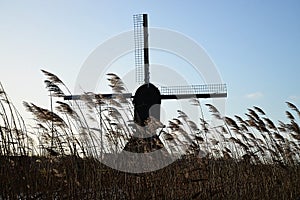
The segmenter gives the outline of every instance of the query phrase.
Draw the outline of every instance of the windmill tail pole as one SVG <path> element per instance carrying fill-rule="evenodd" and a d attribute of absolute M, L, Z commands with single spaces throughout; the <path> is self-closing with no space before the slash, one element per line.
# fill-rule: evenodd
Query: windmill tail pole
<path fill-rule="evenodd" d="M 144 80 L 145 84 L 149 84 L 150 80 L 149 63 L 149 53 L 148 36 L 148 21 L 147 14 L 143 14 L 143 21 L 144 43 L 144 73 L 145 77 Z"/>

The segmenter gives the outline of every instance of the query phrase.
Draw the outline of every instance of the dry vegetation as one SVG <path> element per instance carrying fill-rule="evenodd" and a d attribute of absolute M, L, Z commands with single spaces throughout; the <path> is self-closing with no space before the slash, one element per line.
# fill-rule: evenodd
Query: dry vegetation
<path fill-rule="evenodd" d="M 132 103 L 120 95 L 125 91 L 124 86 L 119 77 L 114 74 L 108 74 L 110 85 L 115 93 L 120 94 L 117 99 L 107 99 L 99 95 L 88 93 L 79 100 L 68 102 L 61 102 L 61 97 L 70 92 L 61 80 L 56 76 L 46 71 L 42 71 L 46 78 L 45 83 L 50 95 L 51 104 L 50 109 L 41 108 L 35 104 L 24 102 L 24 105 L 34 118 L 34 125 L 28 128 L 8 97 L 1 84 L 0 87 L 0 199 L 296 199 L 300 197 L 300 169 L 299 165 L 300 129 L 297 122 L 300 118 L 300 112 L 294 104 L 286 102 L 289 109 L 286 113 L 288 122 L 282 122 L 274 123 L 264 112 L 261 108 L 255 107 L 248 110 L 244 118 L 237 115 L 233 118 L 222 116 L 213 105 L 205 104 L 211 114 L 221 125 L 214 126 L 203 118 L 198 122 L 194 122 L 182 111 L 178 111 L 178 118 L 171 119 L 164 129 L 162 124 L 154 121 L 155 127 L 161 127 L 160 138 L 170 154 L 181 154 L 181 158 L 165 168 L 152 172 L 140 174 L 132 174 L 118 171 L 105 166 L 97 159 L 109 153 L 122 151 L 127 142 L 137 128 L 132 125 L 133 111 Z M 200 102 L 194 99 L 191 103 L 196 106 L 201 107 Z"/>

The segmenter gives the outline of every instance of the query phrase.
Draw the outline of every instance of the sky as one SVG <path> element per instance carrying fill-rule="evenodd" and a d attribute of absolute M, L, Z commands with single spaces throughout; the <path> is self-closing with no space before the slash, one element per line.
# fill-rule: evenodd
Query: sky
<path fill-rule="evenodd" d="M 26 119 L 30 117 L 22 106 L 22 101 L 33 102 L 43 107 L 49 107 L 49 98 L 43 82 L 44 78 L 40 69 L 44 69 L 57 75 L 73 90 L 79 73 L 86 60 L 98 46 L 117 35 L 133 29 L 132 15 L 142 13 L 149 13 L 149 26 L 176 31 L 190 38 L 202 47 L 213 61 L 223 81 L 228 87 L 225 115 L 232 116 L 236 114 L 243 116 L 247 109 L 253 106 L 259 106 L 274 120 L 285 120 L 285 111 L 287 107 L 284 102 L 289 101 L 300 106 L 300 72 L 300 2 L 296 0 L 280 1 L 255 0 L 249 1 L 210 1 L 198 0 L 180 1 L 170 0 L 160 1 L 156 0 L 150 1 L 115 0 L 107 1 L 52 0 L 36 1 L 30 0 L 26 1 L 0 0 L 0 81 L 13 102 Z M 150 59 L 150 63 L 171 65 L 175 62 L 171 59 L 162 61 L 159 57 L 159 52 L 152 52 Z M 186 65 L 175 69 L 180 73 L 184 72 L 193 76 Z M 126 62 L 130 56 L 126 57 L 118 63 Z"/>

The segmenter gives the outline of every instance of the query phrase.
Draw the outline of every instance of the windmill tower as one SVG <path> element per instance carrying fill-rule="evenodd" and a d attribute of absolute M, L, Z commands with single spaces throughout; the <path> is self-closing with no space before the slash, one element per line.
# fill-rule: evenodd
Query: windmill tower
<path fill-rule="evenodd" d="M 136 69 L 136 80 L 140 85 L 133 95 L 130 93 L 126 93 L 122 94 L 123 98 L 131 98 L 134 106 L 134 121 L 137 127 L 136 129 L 136 133 L 128 142 L 124 148 L 124 150 L 131 152 L 138 153 L 151 152 L 163 148 L 164 146 L 155 130 L 150 133 L 147 127 L 149 119 L 154 119 L 154 121 L 160 121 L 160 106 L 162 100 L 175 99 L 204 98 L 218 98 L 227 97 L 227 90 L 225 84 L 192 85 L 181 86 L 163 87 L 158 88 L 150 82 L 149 46 L 148 39 L 148 18 L 147 14 L 139 14 L 133 16 L 134 22 L 135 59 Z M 76 100 L 82 97 L 79 95 L 64 96 L 64 100 Z M 116 94 L 101 94 L 102 97 L 109 98 L 115 98 Z M 139 134 L 142 132 L 148 133 L 149 137 L 144 134 Z M 139 136 L 143 135 L 143 137 Z"/>

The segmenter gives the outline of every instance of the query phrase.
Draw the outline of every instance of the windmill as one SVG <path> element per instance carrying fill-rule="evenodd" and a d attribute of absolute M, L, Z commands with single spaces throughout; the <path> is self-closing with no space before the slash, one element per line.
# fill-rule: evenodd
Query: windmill
<path fill-rule="evenodd" d="M 133 95 L 132 93 L 125 93 L 121 94 L 125 98 L 131 98 L 134 106 L 134 121 L 140 132 L 141 130 L 147 132 L 147 126 L 149 119 L 153 119 L 156 121 L 160 121 L 160 106 L 162 100 L 175 99 L 206 98 L 218 98 L 227 97 L 227 90 L 225 84 L 190 85 L 183 86 L 161 87 L 159 88 L 150 82 L 149 48 L 148 37 L 148 18 L 147 14 L 138 14 L 133 16 L 134 22 L 135 61 L 136 67 L 136 80 L 140 85 Z M 140 134 L 133 135 L 124 148 L 124 150 L 131 152 L 139 153 L 155 151 L 164 147 L 163 143 L 159 140 L 159 135 L 155 131 L 147 137 L 143 136 L 142 138 Z M 81 95 L 71 95 L 63 97 L 66 100 L 77 100 L 81 98 Z M 101 94 L 102 97 L 107 98 L 116 98 L 119 94 Z"/>

